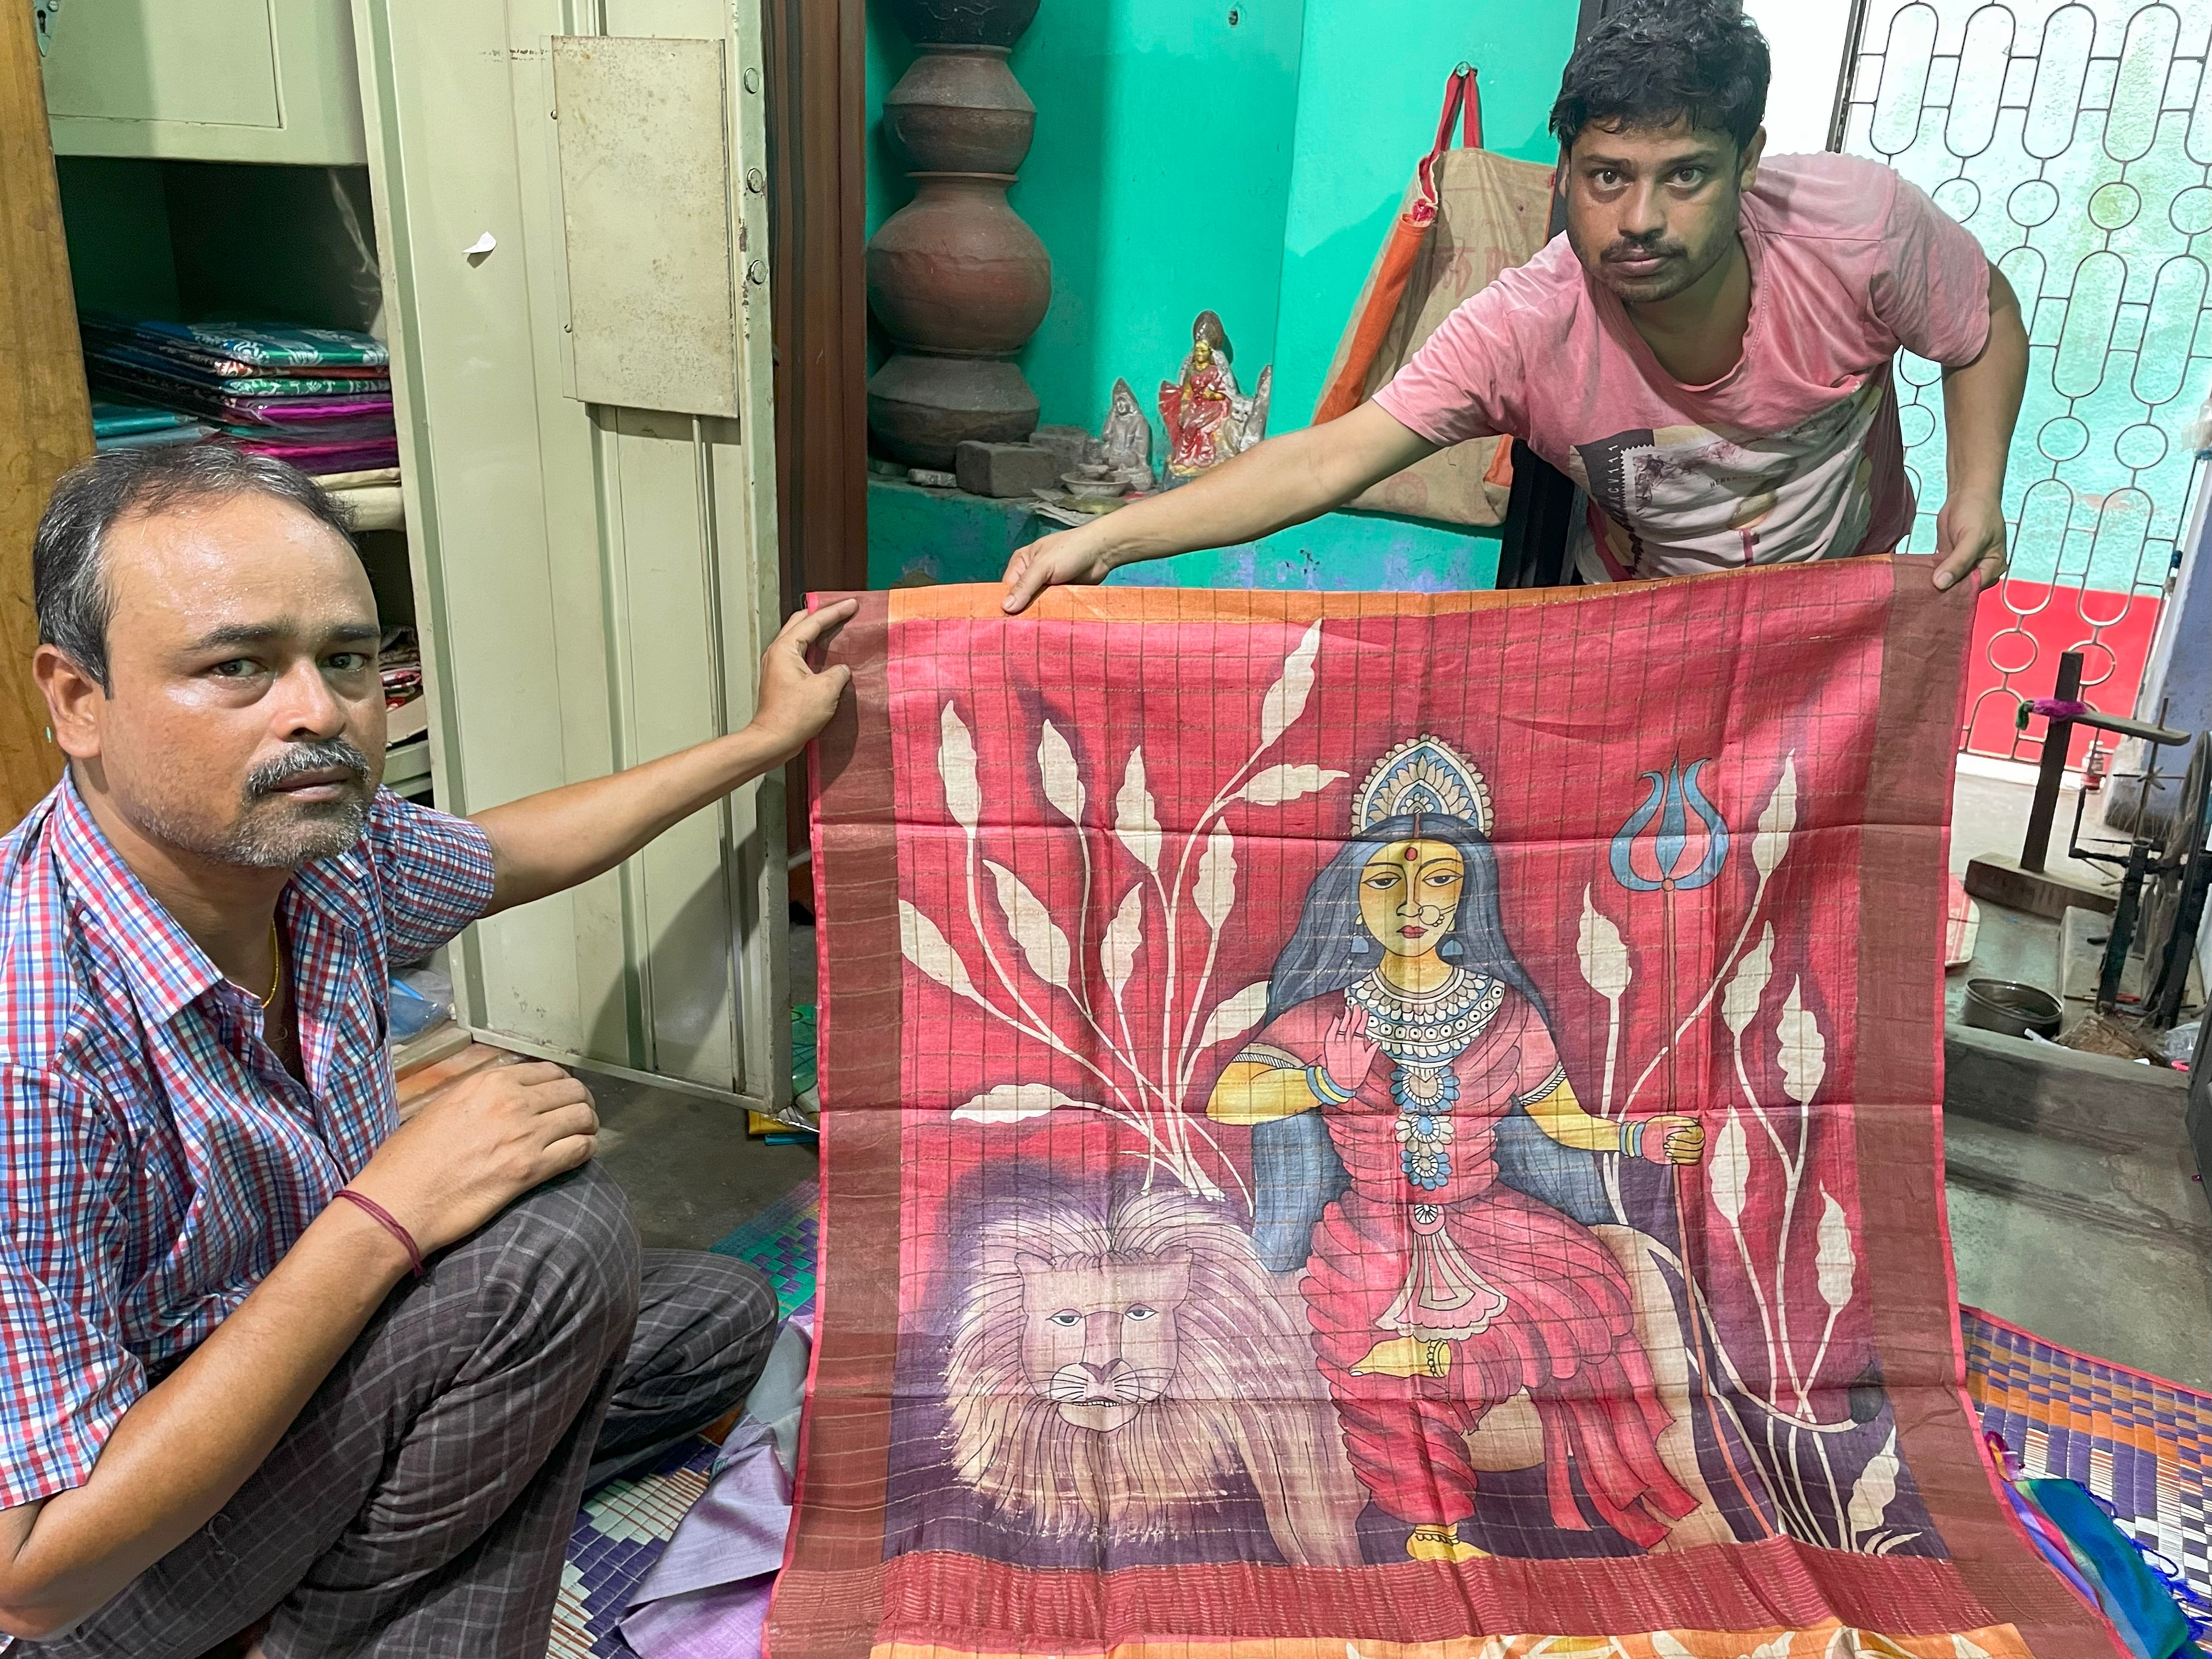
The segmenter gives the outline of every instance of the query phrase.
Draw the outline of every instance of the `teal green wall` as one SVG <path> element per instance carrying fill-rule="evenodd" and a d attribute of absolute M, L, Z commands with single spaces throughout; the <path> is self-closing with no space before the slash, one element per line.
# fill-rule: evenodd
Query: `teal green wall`
<path fill-rule="evenodd" d="M 1108 578 L 1110 585 L 1328 591 L 1410 590 L 1439 592 L 1490 588 L 1495 583 L 1499 545 L 1495 539 L 1431 523 L 1376 514 L 1337 513 L 1249 544 L 1127 568 Z M 1056 528 L 1020 505 L 872 477 L 868 498 L 871 587 L 998 580 L 1012 551 Z"/>
<path fill-rule="evenodd" d="M 1038 108 L 1036 140 L 1009 199 L 1050 250 L 1055 270 L 1052 307 L 1019 361 L 1042 399 L 1043 421 L 1100 427 L 1115 377 L 1127 376 L 1157 427 L 1156 386 L 1178 368 L 1195 313 L 1210 307 L 1222 314 L 1247 389 L 1264 364 L 1275 363 L 1274 430 L 1305 424 L 1334 349 L 1417 160 L 1431 142 L 1445 76 L 1463 58 L 1480 70 L 1488 145 L 1522 159 L 1551 160 L 1544 120 L 1572 40 L 1577 0 L 1047 0 L 1010 61 Z M 868 33 L 868 234 L 910 197 L 899 156 L 880 134 L 880 101 L 915 56 L 901 29 L 881 5 L 871 5 Z"/>
<path fill-rule="evenodd" d="M 1275 331 L 1283 228 L 1289 194 L 1305 0 L 1047 0 L 1010 61 L 1038 108 L 1035 140 L 1008 200 L 1045 243 L 1054 262 L 1054 298 L 1044 321 L 1018 360 L 1040 397 L 1045 422 L 1102 426 L 1115 377 L 1127 375 L 1149 409 L 1159 379 L 1171 377 L 1188 346 L 1191 319 L 1207 307 L 1220 312 L 1247 380 L 1267 362 Z M 896 21 L 878 4 L 869 9 L 867 233 L 910 198 L 901 156 L 881 132 L 881 100 L 915 55 Z"/>
<path fill-rule="evenodd" d="M 1326 373 L 1365 277 L 1398 209 L 1415 163 L 1432 142 L 1444 82 L 1458 61 L 1470 62 L 1479 70 L 1486 148 L 1519 159 L 1550 164 L 1557 151 L 1545 125 L 1573 39 L 1577 7 L 1571 0 L 1529 0 L 1521 5 L 1465 0 L 1308 0 L 1280 281 L 1280 322 L 1274 342 L 1276 427 L 1304 425 L 1322 392 Z"/>
<path fill-rule="evenodd" d="M 1306 424 L 1335 346 L 1417 161 L 1432 139 L 1444 78 L 1462 58 L 1480 70 L 1488 146 L 1525 160 L 1553 158 L 1543 124 L 1573 37 L 1576 0 L 1046 0 L 1010 61 L 1039 110 L 1034 146 L 1009 198 L 1052 253 L 1055 286 L 1049 313 L 1018 361 L 1041 398 L 1042 422 L 1100 428 L 1116 377 L 1127 377 L 1153 426 L 1156 465 L 1166 451 L 1157 414 L 1158 385 L 1177 372 L 1197 311 L 1220 313 L 1247 391 L 1270 362 L 1277 369 L 1270 427 L 1278 433 Z M 1497 568 L 1497 533 L 1340 513 L 1246 548 L 1185 556 L 1126 578 L 1224 586 L 1456 588 L 1490 585 Z M 951 507 L 937 494 L 898 501 L 871 485 L 871 580 L 972 580 L 1038 529 L 990 528 L 1019 509 Z M 880 134 L 880 102 L 915 55 L 893 17 L 872 3 L 868 37 L 868 234 L 910 198 L 901 160 Z"/>

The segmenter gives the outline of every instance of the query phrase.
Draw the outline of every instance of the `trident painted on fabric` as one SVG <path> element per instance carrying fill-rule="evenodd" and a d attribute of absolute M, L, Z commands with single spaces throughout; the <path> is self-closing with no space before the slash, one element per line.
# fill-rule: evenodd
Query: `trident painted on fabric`
<path fill-rule="evenodd" d="M 817 755 L 825 1002 L 823 1366 L 793 1551 L 769 1628 L 775 1655 L 1218 1652 L 1389 1641 L 1443 1655 L 2026 1656 L 2094 1631 L 2008 1529 L 1958 1391 L 1945 1245 L 1929 1179 L 1863 1180 L 1863 1170 L 1933 1171 L 1945 726 L 1911 726 L 1955 688 L 1962 627 L 1883 561 L 1565 596 L 1053 594 L 1039 617 L 1006 623 L 959 589 L 898 593 L 848 629 L 860 702 L 854 730 Z M 891 1260 L 897 1281 L 839 1285 L 839 1266 Z"/>

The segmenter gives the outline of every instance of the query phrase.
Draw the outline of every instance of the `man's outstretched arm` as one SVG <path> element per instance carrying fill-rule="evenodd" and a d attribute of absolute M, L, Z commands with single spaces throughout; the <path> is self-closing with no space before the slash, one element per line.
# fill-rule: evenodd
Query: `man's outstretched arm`
<path fill-rule="evenodd" d="M 1978 592 L 2002 577 L 2007 563 L 2002 493 L 2009 446 L 2022 401 L 2027 369 L 2027 339 L 2017 298 L 2006 276 L 1992 264 L 1989 270 L 1990 327 L 1984 349 L 1971 363 L 1944 370 L 1942 380 L 1947 437 L 1947 495 L 1937 520 L 1938 567 L 1933 580 L 1939 589 L 1949 589 L 1972 571 L 1978 574 L 1968 592 Z"/>
<path fill-rule="evenodd" d="M 1205 548 L 1234 545 L 1310 519 L 1356 496 L 1371 485 L 1434 453 L 1436 447 L 1370 401 L 1334 421 L 1272 439 L 1177 489 L 1103 515 L 1091 524 L 1040 539 L 1015 553 L 1006 571 L 1007 612 L 1019 612 L 1049 585 L 1095 583 L 1121 565 Z"/>
<path fill-rule="evenodd" d="M 829 637 L 856 610 L 857 601 L 848 600 L 791 618 L 763 657 L 756 715 L 744 729 L 611 775 L 545 792 L 471 815 L 490 840 L 496 872 L 490 915 L 567 889 L 611 869 L 681 819 L 792 758 L 832 718 L 850 675 L 842 665 L 817 672 L 806 664 L 807 650 Z"/>

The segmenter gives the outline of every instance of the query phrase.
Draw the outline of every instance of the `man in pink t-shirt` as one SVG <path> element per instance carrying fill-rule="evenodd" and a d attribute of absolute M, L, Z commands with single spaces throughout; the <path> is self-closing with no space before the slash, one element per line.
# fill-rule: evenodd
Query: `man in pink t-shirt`
<path fill-rule="evenodd" d="M 1949 490 L 1938 515 L 1937 587 L 1978 591 L 2002 575 L 2006 557 L 2001 496 L 2008 445 L 2026 380 L 2027 340 L 2014 294 L 1968 233 L 1887 167 L 1832 154 L 1762 159 L 1768 49 L 1735 0 L 1644 0 L 1602 23 L 1574 52 L 1553 111 L 1567 233 L 1462 304 L 1376 397 L 1339 420 L 1271 440 L 1185 486 L 1019 550 L 1008 567 L 1006 610 L 1020 611 L 1047 585 L 1096 581 L 1122 563 L 1248 541 L 1329 510 L 1440 447 L 1492 433 L 1516 435 L 1575 481 L 1587 503 L 1574 528 L 1573 567 L 1586 581 L 1668 576 L 1895 549 L 1909 532 L 1916 505 L 1902 456 L 1891 362 L 1900 346 L 1942 365 Z"/>

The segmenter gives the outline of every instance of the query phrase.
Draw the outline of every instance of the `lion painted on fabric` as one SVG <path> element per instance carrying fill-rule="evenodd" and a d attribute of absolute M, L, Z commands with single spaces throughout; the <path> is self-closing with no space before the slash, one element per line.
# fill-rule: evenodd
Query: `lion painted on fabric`
<path fill-rule="evenodd" d="M 1291 1565 L 1358 1565 L 1355 1522 L 1365 1498 L 1353 1480 L 1299 1312 L 1287 1305 L 1224 1203 L 1127 1178 L 1076 1187 L 1033 1167 L 1012 1176 L 1001 1167 L 971 1213 L 945 1387 L 955 1474 L 1013 1519 L 1050 1536 L 1135 1540 L 1171 1534 L 1194 1505 L 1229 1497 L 1240 1468 L 1257 1492 L 1275 1546 Z"/>

